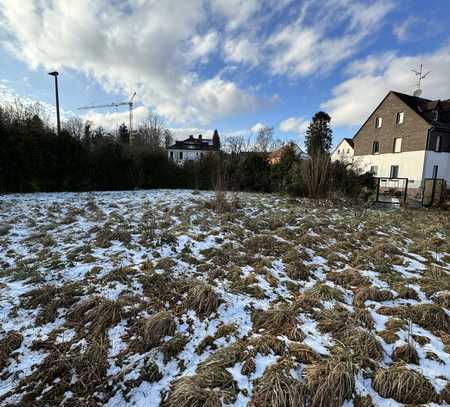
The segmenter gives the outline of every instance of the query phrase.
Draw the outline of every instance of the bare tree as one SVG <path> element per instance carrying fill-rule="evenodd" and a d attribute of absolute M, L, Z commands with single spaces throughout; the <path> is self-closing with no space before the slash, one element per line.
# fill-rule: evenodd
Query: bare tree
<path fill-rule="evenodd" d="M 64 122 L 63 125 L 63 129 L 67 130 L 72 136 L 78 140 L 81 140 L 83 136 L 85 128 L 85 124 L 83 120 L 81 118 L 77 117 L 73 117 Z"/>
<path fill-rule="evenodd" d="M 164 146 L 166 149 L 171 145 L 173 144 L 174 138 L 173 133 L 168 129 L 164 129 L 164 133 L 163 131 L 164 137 Z"/>
<path fill-rule="evenodd" d="M 282 144 L 280 140 L 274 138 L 274 128 L 266 126 L 258 130 L 255 141 L 254 146 L 254 151 L 266 153 L 272 151 L 277 148 Z"/>
<path fill-rule="evenodd" d="M 247 143 L 246 139 L 244 135 L 235 135 L 227 137 L 225 145 L 226 145 L 226 150 L 227 150 L 232 154 L 239 154 L 244 151 L 247 144 Z"/>
<path fill-rule="evenodd" d="M 158 149 L 165 145 L 166 139 L 165 128 L 163 119 L 155 113 L 151 112 L 146 120 L 140 125 L 138 130 L 138 134 L 136 138 L 136 142 L 147 145 L 154 149 Z"/>

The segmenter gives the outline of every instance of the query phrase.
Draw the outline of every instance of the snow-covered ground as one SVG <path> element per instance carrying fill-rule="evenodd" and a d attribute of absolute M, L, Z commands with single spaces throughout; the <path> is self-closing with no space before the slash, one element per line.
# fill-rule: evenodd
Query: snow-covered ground
<path fill-rule="evenodd" d="M 450 396 L 449 268 L 450 264 L 449 215 L 433 211 L 367 210 L 264 194 L 227 194 L 228 204 L 218 211 L 214 193 L 179 190 L 8 195 L 0 196 L 0 405 L 47 405 L 168 406 L 246 406 L 292 405 L 399 406 L 414 402 L 408 399 L 415 391 L 401 390 L 402 396 L 386 388 L 381 375 L 395 366 L 418 374 L 430 391 L 415 404 L 446 405 Z M 351 370 L 346 393 L 333 396 L 333 402 L 318 398 L 321 392 L 333 394 L 342 383 L 328 367 L 336 362 Z M 269 387 L 281 376 L 290 385 Z M 295 387 L 297 396 L 287 395 Z"/>

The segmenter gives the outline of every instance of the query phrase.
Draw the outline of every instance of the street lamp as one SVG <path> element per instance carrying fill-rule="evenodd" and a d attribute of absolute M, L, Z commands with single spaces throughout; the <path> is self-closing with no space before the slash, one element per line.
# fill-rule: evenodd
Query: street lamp
<path fill-rule="evenodd" d="M 56 71 L 52 72 L 50 72 L 49 75 L 54 76 L 55 80 L 56 103 L 57 123 L 57 133 L 59 136 L 61 128 L 60 123 L 60 117 L 59 102 L 58 83 L 58 77 L 59 73 Z"/>

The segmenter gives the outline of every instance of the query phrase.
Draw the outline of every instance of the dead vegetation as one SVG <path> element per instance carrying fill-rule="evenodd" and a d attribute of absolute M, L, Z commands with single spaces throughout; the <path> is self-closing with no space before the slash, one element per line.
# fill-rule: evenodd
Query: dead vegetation
<path fill-rule="evenodd" d="M 436 393 L 433 387 L 427 379 L 420 373 L 402 364 L 395 364 L 385 369 L 379 369 L 376 373 L 373 382 L 374 389 L 384 398 L 392 398 L 398 402 L 410 404 L 422 404 L 430 402 L 436 399 Z"/>
<path fill-rule="evenodd" d="M 176 328 L 176 323 L 171 313 L 167 311 L 161 311 L 155 314 L 154 314 L 148 318 L 140 320 L 136 323 L 133 329 L 136 333 L 137 339 L 137 343 L 141 352 L 145 352 L 159 345 L 164 337 L 169 336 L 174 336 Z"/>
<path fill-rule="evenodd" d="M 23 340 L 23 336 L 19 332 L 15 331 L 8 331 L 4 337 L 0 339 L 0 372 L 7 366 L 8 360 L 12 355 L 13 352 L 18 349 L 21 345 Z"/>
<path fill-rule="evenodd" d="M 295 364 L 289 360 L 281 360 L 267 368 L 261 378 L 256 381 L 253 396 L 249 406 L 256 407 L 278 407 L 293 406 L 302 407 L 306 405 L 306 391 L 304 383 L 292 376 L 291 371 L 295 368 Z"/>
<path fill-rule="evenodd" d="M 219 297 L 215 292 L 212 286 L 208 284 L 198 281 L 194 281 L 190 283 L 190 287 L 187 293 L 186 297 L 184 301 L 184 307 L 187 309 L 194 309 L 198 315 L 203 316 L 209 316 L 216 311 L 221 301 Z"/>

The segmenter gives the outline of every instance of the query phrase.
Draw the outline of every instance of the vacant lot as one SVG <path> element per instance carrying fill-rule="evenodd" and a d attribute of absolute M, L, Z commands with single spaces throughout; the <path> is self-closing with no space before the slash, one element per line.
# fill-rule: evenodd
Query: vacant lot
<path fill-rule="evenodd" d="M 185 191 L 142 191 L 109 193 L 12 195 L 0 197 L 0 405 L 67 406 L 164 406 L 168 407 L 209 406 L 356 406 L 446 405 L 450 400 L 450 264 L 449 215 L 440 212 L 363 210 L 267 195 L 241 194 L 217 201 L 212 193 Z"/>

